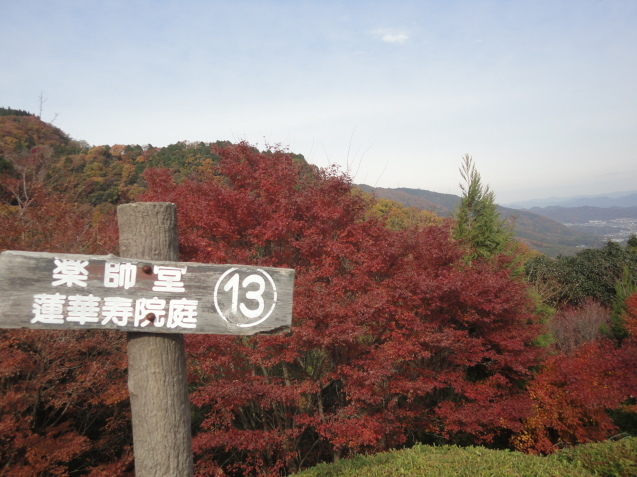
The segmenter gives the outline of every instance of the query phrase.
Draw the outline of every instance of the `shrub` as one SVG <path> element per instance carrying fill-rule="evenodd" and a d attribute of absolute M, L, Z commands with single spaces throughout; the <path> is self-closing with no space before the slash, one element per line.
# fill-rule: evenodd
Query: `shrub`
<path fill-rule="evenodd" d="M 580 307 L 568 307 L 558 312 L 550 322 L 550 331 L 553 336 L 555 345 L 560 351 L 568 352 L 584 343 L 596 340 L 601 336 L 601 327 L 609 323 L 610 317 L 610 311 L 598 302 L 588 297 Z"/>
<path fill-rule="evenodd" d="M 596 476 L 611 477 L 628 477 L 637 475 L 637 437 L 623 439 L 619 441 L 610 441 L 581 445 L 567 448 L 555 454 L 552 458 L 557 461 L 577 464 L 590 471 Z"/>
<path fill-rule="evenodd" d="M 577 461 L 560 460 L 528 455 L 516 452 L 491 450 L 482 447 L 430 446 L 417 445 L 413 448 L 379 454 L 372 456 L 361 456 L 331 464 L 322 464 L 297 474 L 300 477 L 319 477 L 354 476 L 358 477 L 405 476 L 466 476 L 477 477 L 481 476 L 558 477 L 583 477 L 596 475 L 584 469 Z"/>

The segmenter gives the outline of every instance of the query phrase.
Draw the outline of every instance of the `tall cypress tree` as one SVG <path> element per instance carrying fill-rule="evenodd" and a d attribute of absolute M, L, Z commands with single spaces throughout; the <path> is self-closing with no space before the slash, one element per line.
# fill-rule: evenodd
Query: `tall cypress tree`
<path fill-rule="evenodd" d="M 512 226 L 500 218 L 495 201 L 495 194 L 489 187 L 482 184 L 480 175 L 476 169 L 472 158 L 469 154 L 465 154 L 462 159 L 462 164 L 459 170 L 464 183 L 459 183 L 463 194 L 454 215 L 456 222 L 454 233 L 455 238 L 468 244 L 472 250 L 470 258 L 488 258 L 505 251 L 513 236 Z"/>

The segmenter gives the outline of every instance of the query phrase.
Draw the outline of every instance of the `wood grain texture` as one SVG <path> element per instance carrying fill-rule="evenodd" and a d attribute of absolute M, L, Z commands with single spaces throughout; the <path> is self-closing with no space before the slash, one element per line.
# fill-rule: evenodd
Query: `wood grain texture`
<path fill-rule="evenodd" d="M 184 340 L 181 334 L 169 334 L 128 332 L 127 337 L 128 371 L 128 384 L 130 396 L 136 476 L 141 477 L 178 475 L 193 476 L 193 462 L 190 413 Z M 178 256 L 178 247 L 176 223 L 176 206 L 168 203 L 138 203 L 118 207 L 118 223 L 120 231 L 120 254 L 126 257 L 146 259 L 175 260 Z M 126 289 L 126 281 L 130 286 L 137 271 L 136 267 L 130 269 L 133 273 L 124 276 L 122 284 Z"/>
<path fill-rule="evenodd" d="M 216 265 L 182 262 L 130 259 L 108 255 L 104 256 L 10 251 L 0 253 L 0 328 L 81 329 L 116 329 L 124 331 L 163 333 L 204 333 L 242 335 L 281 333 L 290 330 L 292 313 L 294 271 L 289 269 L 248 267 L 241 265 Z M 91 295 L 101 299 L 100 306 L 108 296 L 133 299 L 133 308 L 135 300 L 158 298 L 166 301 L 166 314 L 171 300 L 190 299 L 198 302 L 195 328 L 178 327 L 168 328 L 165 318 L 162 327 L 159 319 L 155 322 L 142 321 L 135 326 L 134 315 L 123 326 L 111 321 L 102 324 L 105 316 L 99 313 L 97 322 L 86 322 L 68 321 L 69 299 L 73 295 L 86 296 Z M 271 277 L 276 289 L 276 304 L 270 286 L 260 295 L 264 301 L 264 314 L 271 309 L 271 314 L 261 323 L 250 325 L 260 320 L 242 315 L 240 306 L 236 313 L 232 313 L 232 292 L 223 290 L 223 285 L 228 283 L 228 277 L 239 273 L 240 283 L 251 275 L 265 276 L 264 272 Z M 40 294 L 53 295 L 57 293 L 65 296 L 63 323 L 50 323 L 34 322 L 34 296 Z M 71 260 L 88 263 L 85 268 L 87 275 L 84 287 L 74 284 L 53 286 L 53 273 L 56 268 L 55 260 Z M 182 277 L 184 292 L 153 291 L 153 287 L 158 278 L 157 274 L 143 271 L 153 271 L 155 266 L 188 269 Z M 135 285 L 127 289 L 123 287 L 105 288 L 104 281 L 106 264 L 132 264 L 135 268 Z M 259 303 L 246 297 L 246 292 L 253 291 L 258 287 L 249 284 L 245 289 L 240 289 L 239 300 L 248 309 L 256 309 Z M 226 277 L 218 290 L 216 307 L 214 293 L 216 285 L 225 273 Z M 269 285 L 267 278 L 263 281 Z"/>
<path fill-rule="evenodd" d="M 118 206 L 117 211 L 119 234 L 119 256 L 140 259 L 174 261 L 178 261 L 178 244 L 176 206 L 171 203 L 156 202 L 158 203 L 138 203 L 126 204 Z"/>

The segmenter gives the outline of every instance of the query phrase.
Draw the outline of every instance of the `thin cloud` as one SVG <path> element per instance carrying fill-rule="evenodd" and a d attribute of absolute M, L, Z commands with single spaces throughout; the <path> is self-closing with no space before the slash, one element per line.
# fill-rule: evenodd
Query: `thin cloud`
<path fill-rule="evenodd" d="M 392 44 L 402 44 L 406 42 L 409 38 L 409 37 L 406 33 L 391 31 L 384 29 L 378 29 L 373 32 L 375 36 L 377 36 L 381 41 Z"/>

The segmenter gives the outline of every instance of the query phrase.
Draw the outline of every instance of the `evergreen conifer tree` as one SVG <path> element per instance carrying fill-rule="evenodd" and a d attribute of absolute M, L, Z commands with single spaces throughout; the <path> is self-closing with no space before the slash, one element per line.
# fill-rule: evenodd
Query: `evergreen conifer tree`
<path fill-rule="evenodd" d="M 463 194 L 454 215 L 455 221 L 454 237 L 468 244 L 472 250 L 470 254 L 470 259 L 488 258 L 505 251 L 512 238 L 513 233 L 512 226 L 500 218 L 495 201 L 495 194 L 489 187 L 482 184 L 480 175 L 476 169 L 472 157 L 468 154 L 464 154 L 462 164 L 459 170 L 464 183 L 459 183 Z"/>

